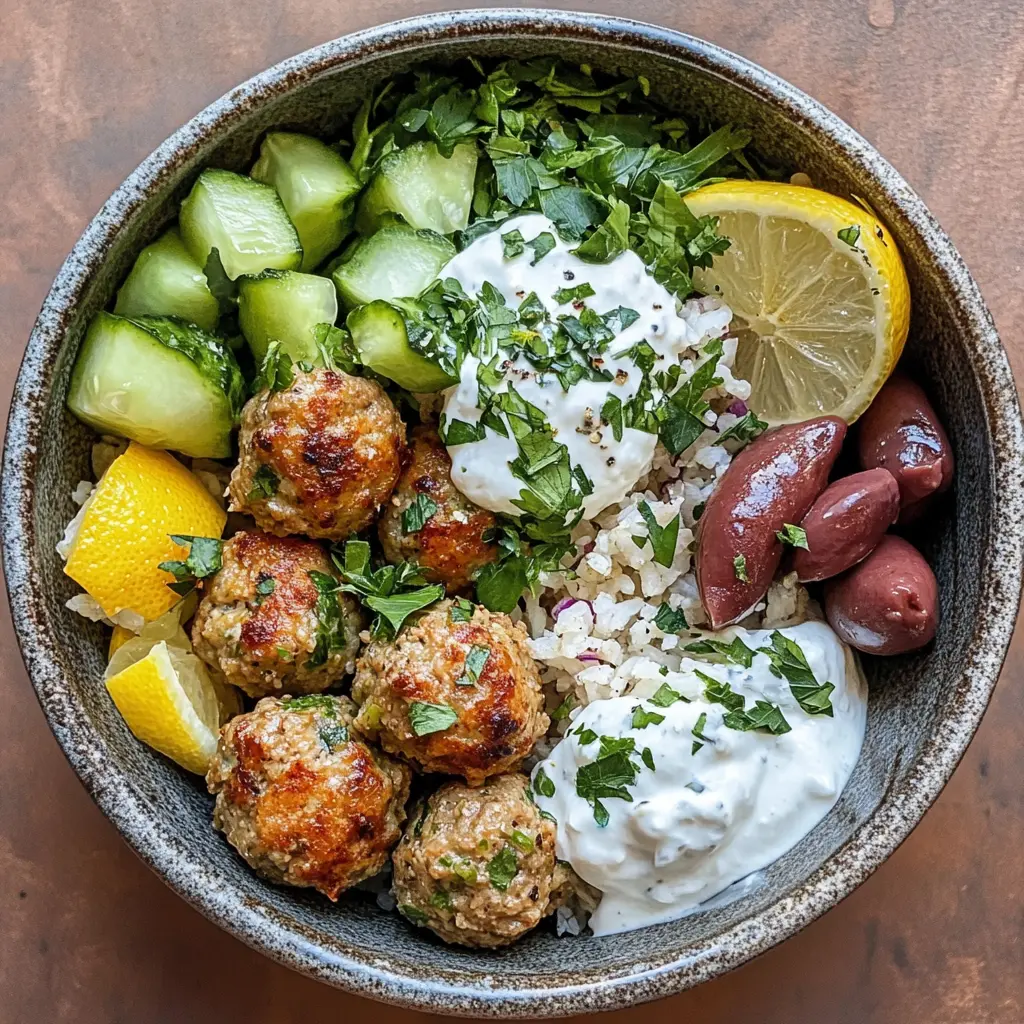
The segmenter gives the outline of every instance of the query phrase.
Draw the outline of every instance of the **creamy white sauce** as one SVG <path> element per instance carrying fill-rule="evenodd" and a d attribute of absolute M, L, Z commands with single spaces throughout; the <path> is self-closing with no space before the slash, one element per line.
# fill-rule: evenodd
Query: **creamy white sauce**
<path fill-rule="evenodd" d="M 537 803 L 557 819 L 557 854 L 604 895 L 590 923 L 596 935 L 611 934 L 679 918 L 730 886 L 780 857 L 821 821 L 837 801 L 859 756 L 865 729 L 867 692 L 854 658 L 825 623 L 809 622 L 780 631 L 800 646 L 818 682 L 831 681 L 834 717 L 806 715 L 792 695 L 787 681 L 771 674 L 767 655 L 757 654 L 750 669 L 685 659 L 679 671 L 662 680 L 691 700 L 660 708 L 640 699 L 654 694 L 659 684 L 644 684 L 627 696 L 591 702 L 574 719 L 569 733 L 533 773 Z M 600 736 L 633 737 L 637 752 L 650 747 L 656 770 L 641 765 L 630 802 L 615 798 L 602 800 L 610 819 L 605 827 L 598 826 L 591 805 L 575 791 L 578 768 L 598 758 L 599 740 L 582 746 L 576 730 L 588 727 Z M 723 725 L 723 706 L 704 700 L 704 684 L 694 673 L 694 668 L 727 683 L 745 697 L 748 711 L 758 699 L 778 705 L 792 729 L 779 737 L 760 731 L 739 731 Z M 769 644 L 770 631 L 733 629 L 723 635 L 739 635 L 752 650 Z M 664 721 L 635 730 L 631 724 L 636 706 L 664 715 Z M 708 717 L 702 731 L 708 742 L 693 754 L 693 729 L 702 713 Z M 536 773 L 543 769 L 556 788 L 551 798 L 537 792 Z"/>
<path fill-rule="evenodd" d="M 677 300 L 650 276 L 638 255 L 628 250 L 607 264 L 586 263 L 570 253 L 573 245 L 559 239 L 552 221 L 538 213 L 512 218 L 456 255 L 438 276 L 456 279 L 468 295 L 477 296 L 488 281 L 514 309 L 533 291 L 551 315 L 578 315 L 571 302 L 560 304 L 553 298 L 557 290 L 589 283 L 595 294 L 583 301 L 600 315 L 622 306 L 639 312 L 638 320 L 616 336 L 604 356 L 604 368 L 614 375 L 621 369 L 628 375 L 620 383 L 583 380 L 564 390 L 552 373 L 540 378 L 521 355 L 514 363 L 513 383 L 521 397 L 544 411 L 558 441 L 567 447 L 571 464 L 581 466 L 595 487 L 583 503 L 588 519 L 613 503 L 622 501 L 651 464 L 657 436 L 627 427 L 616 442 L 609 427 L 600 427 L 600 412 L 610 393 L 625 403 L 635 395 L 641 382 L 641 373 L 624 352 L 645 339 L 659 356 L 656 371 L 678 361 L 685 351 L 725 332 L 732 314 L 720 305 L 707 333 L 709 318 L 705 312 L 698 329 L 696 308 L 687 304 L 677 313 Z M 483 441 L 449 447 L 453 483 L 476 504 L 495 511 L 519 516 L 522 511 L 511 502 L 525 488 L 507 466 L 517 455 L 516 441 L 488 430 Z M 469 355 L 460 369 L 460 383 L 446 393 L 444 416 L 474 424 L 480 420 L 476 374 L 479 360 Z M 556 238 L 555 247 L 532 267 L 533 251 L 527 246 L 522 256 L 504 259 L 502 236 L 517 228 L 527 243 L 546 231 Z M 494 390 L 507 390 L 507 380 Z"/>

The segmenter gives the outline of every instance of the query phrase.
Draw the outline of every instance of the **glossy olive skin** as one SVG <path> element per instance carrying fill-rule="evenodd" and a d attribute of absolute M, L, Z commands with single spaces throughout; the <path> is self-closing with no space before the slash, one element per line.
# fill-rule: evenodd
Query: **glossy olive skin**
<path fill-rule="evenodd" d="M 860 651 L 878 655 L 900 654 L 920 648 L 934 637 L 939 622 L 938 587 L 933 571 L 920 553 L 903 538 L 887 535 L 869 556 L 845 574 L 826 583 L 824 596 L 825 612 L 831 626 L 842 640 Z"/>
<path fill-rule="evenodd" d="M 820 581 L 837 575 L 864 559 L 879 543 L 887 530 L 898 518 L 900 506 L 899 488 L 895 479 L 887 470 L 879 468 L 858 473 L 835 481 L 822 492 L 800 524 L 806 533 L 807 549 L 794 549 L 792 567 L 801 582 Z"/>
<path fill-rule="evenodd" d="M 899 487 L 901 499 L 900 523 L 907 523 L 919 517 L 932 497 L 948 489 L 954 474 L 954 458 L 948 437 L 923 389 L 915 382 L 900 374 L 894 374 L 884 385 L 859 422 L 858 449 L 861 466 L 865 469 L 885 468 L 894 476 Z"/>
<path fill-rule="evenodd" d="M 787 523 L 799 523 L 823 489 L 846 435 L 847 423 L 836 417 L 822 417 L 763 433 L 735 457 L 709 501 L 701 518 L 697 568 L 697 579 L 701 600 L 713 628 L 718 629 L 745 616 L 766 593 L 783 556 L 783 546 L 775 534 Z"/>

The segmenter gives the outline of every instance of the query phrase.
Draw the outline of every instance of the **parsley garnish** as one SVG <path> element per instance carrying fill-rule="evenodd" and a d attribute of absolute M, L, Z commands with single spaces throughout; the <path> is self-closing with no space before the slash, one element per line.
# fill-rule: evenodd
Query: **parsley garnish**
<path fill-rule="evenodd" d="M 405 534 L 413 534 L 422 530 L 425 524 L 438 510 L 438 505 L 434 500 L 425 494 L 417 493 L 414 500 L 402 513 L 402 526 Z"/>
<path fill-rule="evenodd" d="M 653 755 L 649 747 L 644 747 L 641 753 L 641 759 L 647 768 L 652 772 L 656 771 L 655 763 L 653 757 Z"/>
<path fill-rule="evenodd" d="M 833 711 L 830 696 L 835 687 L 831 682 L 818 683 L 801 648 L 777 629 L 770 634 L 771 646 L 758 648 L 759 652 L 767 655 L 771 662 L 770 671 L 778 678 L 785 678 L 789 683 L 791 692 L 802 709 L 809 715 L 823 714 L 832 717 Z"/>
<path fill-rule="evenodd" d="M 506 891 L 519 870 L 518 859 L 514 848 L 507 844 L 488 862 L 487 869 L 488 877 L 492 886 L 502 892 Z"/>
<path fill-rule="evenodd" d="M 336 698 L 326 694 L 310 694 L 297 697 L 288 697 L 280 700 L 280 707 L 290 711 L 315 710 L 335 715 L 338 707 Z"/>
<path fill-rule="evenodd" d="M 525 250 L 525 243 L 521 233 L 518 229 L 514 229 L 501 235 L 502 246 L 503 250 L 503 259 L 508 260 L 514 258 L 522 254 Z"/>
<path fill-rule="evenodd" d="M 413 733 L 418 737 L 447 730 L 458 721 L 458 714 L 453 708 L 445 704 L 439 704 L 417 701 L 409 703 L 408 714 Z"/>
<path fill-rule="evenodd" d="M 431 896 L 431 905 L 438 909 L 449 911 L 453 909 L 453 903 L 450 895 L 445 889 L 437 889 Z"/>
<path fill-rule="evenodd" d="M 746 560 L 744 554 L 737 554 L 733 560 L 734 573 L 736 578 L 743 583 L 748 583 L 750 582 L 746 569 Z"/>
<path fill-rule="evenodd" d="M 617 443 L 622 440 L 623 432 L 623 406 L 620 398 L 615 395 L 609 395 L 601 408 L 601 421 L 612 428 L 614 438 Z"/>
<path fill-rule="evenodd" d="M 765 422 L 760 420 L 753 411 L 748 411 L 728 428 L 720 433 L 717 439 L 718 445 L 729 439 L 739 440 L 746 443 L 760 435 L 769 425 Z"/>
<path fill-rule="evenodd" d="M 595 295 L 594 289 L 587 281 L 570 288 L 561 288 L 556 291 L 553 296 L 556 303 L 561 305 L 573 302 L 580 302 L 585 299 Z"/>
<path fill-rule="evenodd" d="M 292 360 L 288 353 L 283 349 L 280 341 L 275 340 L 270 342 L 253 383 L 253 395 L 262 391 L 274 393 L 286 389 L 293 383 L 294 373 Z"/>
<path fill-rule="evenodd" d="M 543 258 L 555 248 L 556 244 L 554 236 L 548 232 L 543 232 L 530 241 L 526 242 L 526 246 L 530 248 L 534 253 L 534 257 L 530 262 L 531 265 L 535 265 L 540 262 Z"/>
<path fill-rule="evenodd" d="M 514 827 L 508 837 L 510 842 L 520 850 L 525 853 L 532 853 L 535 847 L 535 842 L 533 837 L 526 833 Z"/>
<path fill-rule="evenodd" d="M 429 915 L 422 910 L 410 904 L 400 904 L 398 908 L 401 914 L 406 917 L 409 921 L 417 925 L 424 925 L 429 919 Z"/>
<path fill-rule="evenodd" d="M 316 589 L 317 597 L 314 610 L 317 619 L 316 646 L 306 662 L 306 668 L 313 668 L 323 665 L 336 650 L 343 648 L 345 643 L 341 625 L 341 613 L 338 599 L 339 583 L 335 576 L 315 570 L 306 570 Z"/>
<path fill-rule="evenodd" d="M 482 645 L 472 645 L 465 659 L 463 673 L 454 683 L 458 686 L 474 686 L 478 682 L 491 653 L 490 648 Z"/>
<path fill-rule="evenodd" d="M 329 721 L 321 721 L 318 725 L 318 734 L 328 751 L 333 752 L 349 742 L 349 733 L 347 727 L 341 723 Z"/>
<path fill-rule="evenodd" d="M 779 735 L 791 730 L 779 707 L 758 699 L 751 710 L 745 710 L 745 698 L 732 690 L 730 684 L 716 679 L 695 669 L 695 673 L 705 684 L 705 699 L 712 703 L 717 703 L 727 708 L 722 721 L 727 727 L 740 731 L 760 730 Z"/>
<path fill-rule="evenodd" d="M 729 661 L 747 668 L 751 667 L 755 652 L 745 645 L 743 641 L 737 636 L 729 644 L 709 637 L 689 644 L 684 647 L 685 651 L 698 654 L 722 657 Z"/>
<path fill-rule="evenodd" d="M 852 248 L 855 248 L 860 236 L 861 230 L 858 225 L 852 225 L 839 230 L 837 233 L 838 239 Z"/>
<path fill-rule="evenodd" d="M 554 783 L 546 773 L 543 767 L 539 767 L 535 773 L 533 787 L 536 792 L 543 797 L 550 798 L 554 796 L 556 791 Z"/>
<path fill-rule="evenodd" d="M 570 692 L 562 701 L 550 714 L 549 718 L 553 721 L 559 721 L 568 718 L 570 712 L 575 705 L 576 699 L 574 695 Z"/>
<path fill-rule="evenodd" d="M 802 549 L 809 550 L 807 539 L 806 532 L 802 527 L 784 522 L 782 530 L 776 532 L 776 536 L 783 544 Z"/>
<path fill-rule="evenodd" d="M 680 524 L 680 517 L 678 512 L 669 523 L 664 527 L 659 524 L 647 501 L 641 501 L 638 506 L 639 511 L 648 527 L 648 538 L 652 545 L 654 561 L 666 567 L 671 567 L 674 559 Z"/>
<path fill-rule="evenodd" d="M 276 494 L 279 486 L 279 478 L 269 466 L 261 464 L 257 469 L 253 477 L 252 486 L 247 496 L 247 501 L 251 502 L 268 499 Z"/>
<path fill-rule="evenodd" d="M 268 576 L 259 580 L 255 588 L 256 595 L 253 603 L 257 606 L 262 604 L 266 597 L 272 594 L 276 587 L 276 581 L 273 576 Z"/>
<path fill-rule="evenodd" d="M 681 700 L 688 703 L 688 698 L 685 697 L 666 683 L 662 683 L 652 697 L 648 698 L 648 702 L 659 707 L 668 707 Z"/>
<path fill-rule="evenodd" d="M 471 602 L 463 598 L 455 598 L 452 603 L 449 609 L 449 621 L 453 623 L 463 622 L 467 622 L 472 619 L 474 611 L 474 606 Z"/>
<path fill-rule="evenodd" d="M 197 581 L 211 577 L 221 569 L 223 542 L 218 538 L 197 537 L 189 535 L 169 535 L 171 540 L 177 545 L 188 546 L 189 550 L 185 560 L 172 560 L 159 563 L 157 568 L 174 576 L 174 581 L 166 585 L 180 596 L 186 596 L 195 588 Z"/>
<path fill-rule="evenodd" d="M 664 720 L 665 716 L 659 713 L 646 710 L 641 705 L 637 705 L 633 710 L 631 723 L 631 727 L 635 729 L 643 729 L 652 724 L 655 725 L 661 724 Z"/>
<path fill-rule="evenodd" d="M 711 742 L 703 733 L 707 720 L 707 716 L 706 712 L 701 712 L 691 731 L 695 739 L 691 748 L 691 755 L 695 755 L 702 747 L 707 742 Z"/>
<path fill-rule="evenodd" d="M 677 634 L 688 626 L 684 613 L 680 610 L 671 608 L 667 601 L 660 605 L 653 622 L 662 632 L 668 635 Z"/>
<path fill-rule="evenodd" d="M 579 738 L 580 745 L 587 745 L 598 739 L 598 734 L 593 730 L 582 725 L 574 732 Z"/>

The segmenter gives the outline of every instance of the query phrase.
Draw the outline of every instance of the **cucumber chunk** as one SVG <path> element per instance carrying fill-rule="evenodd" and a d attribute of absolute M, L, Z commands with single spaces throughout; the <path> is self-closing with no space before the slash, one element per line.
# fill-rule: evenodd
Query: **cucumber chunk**
<path fill-rule="evenodd" d="M 127 317 L 146 315 L 177 316 L 206 330 L 215 330 L 219 316 L 219 304 L 211 291 L 201 266 L 193 258 L 185 246 L 177 229 L 172 227 L 155 242 L 143 249 L 118 293 L 114 313 Z"/>
<path fill-rule="evenodd" d="M 257 366 L 261 364 L 272 341 L 280 341 L 282 349 L 295 361 L 322 362 L 312 329 L 320 323 L 334 324 L 338 314 L 337 294 L 331 279 L 292 271 L 268 271 L 256 278 L 240 278 L 238 311 L 240 327 L 250 347 Z"/>
<path fill-rule="evenodd" d="M 124 436 L 151 447 L 175 450 L 194 457 L 224 458 L 232 454 L 231 434 L 244 400 L 244 383 L 236 360 L 220 339 L 180 319 L 147 316 L 130 319 L 101 311 L 91 322 L 73 370 L 67 402 L 74 415 L 100 432 Z"/>
<path fill-rule="evenodd" d="M 346 218 L 351 200 L 361 187 L 358 179 L 346 161 L 334 150 L 311 136 L 287 132 L 270 132 L 263 141 L 259 158 L 250 173 L 252 178 L 274 187 L 298 233 L 303 250 L 302 271 L 312 270 L 339 246 L 352 228 Z"/>
<path fill-rule="evenodd" d="M 455 247 L 442 236 L 430 231 L 420 231 L 399 223 L 380 228 L 374 235 L 355 241 L 331 268 L 331 275 L 343 304 L 350 309 L 375 300 L 418 296 L 437 276 L 442 267 L 456 254 Z"/>
<path fill-rule="evenodd" d="M 419 142 L 409 146 L 385 157 L 378 172 L 361 198 L 357 212 L 356 227 L 363 234 L 369 234 L 380 226 L 383 215 L 389 212 L 398 213 L 412 228 L 432 230 L 442 235 L 467 228 L 472 203 L 478 152 L 475 144 L 464 142 L 456 146 L 450 159 L 442 156 L 434 143 Z"/>
<path fill-rule="evenodd" d="M 363 365 L 389 379 L 408 391 L 422 393 L 436 392 L 457 383 L 438 366 L 414 350 L 409 344 L 404 320 L 399 311 L 385 301 L 377 300 L 349 312 L 346 323 Z"/>
<path fill-rule="evenodd" d="M 224 170 L 209 169 L 202 172 L 181 207 L 179 224 L 183 240 L 193 258 L 205 269 L 212 251 L 217 250 L 225 272 L 232 281 L 243 275 L 256 275 L 267 269 L 299 269 L 303 255 L 299 237 L 275 189 L 245 176 Z"/>

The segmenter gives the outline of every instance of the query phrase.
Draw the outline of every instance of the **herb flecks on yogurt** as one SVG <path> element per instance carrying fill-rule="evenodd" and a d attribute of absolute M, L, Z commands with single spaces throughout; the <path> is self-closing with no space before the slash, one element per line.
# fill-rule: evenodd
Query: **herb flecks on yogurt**
<path fill-rule="evenodd" d="M 781 630 L 733 631 L 746 656 L 724 639 L 701 649 L 716 661 L 684 659 L 671 684 L 639 683 L 629 695 L 593 701 L 576 713 L 571 730 L 534 772 L 538 805 L 557 820 L 557 853 L 583 878 L 604 895 L 589 924 L 598 936 L 682 917 L 733 883 L 779 858 L 813 828 L 835 804 L 858 758 L 866 722 L 866 690 L 854 659 L 824 623 L 808 622 Z M 828 688 L 830 718 L 801 688 Z M 658 765 L 657 775 L 648 769 L 647 762 Z"/>

